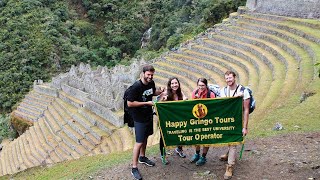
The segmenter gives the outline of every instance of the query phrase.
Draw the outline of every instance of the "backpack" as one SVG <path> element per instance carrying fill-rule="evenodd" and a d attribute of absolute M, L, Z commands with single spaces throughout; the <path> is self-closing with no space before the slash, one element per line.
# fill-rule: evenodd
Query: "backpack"
<path fill-rule="evenodd" d="M 210 97 L 211 92 L 215 94 L 215 97 L 220 97 L 220 86 L 216 84 L 210 84 L 208 85 L 208 89 L 209 91 L 207 93 L 207 98 L 211 98 Z M 198 92 L 198 88 L 195 92 L 196 95 Z"/>
<path fill-rule="evenodd" d="M 245 86 L 245 89 L 247 89 L 249 93 L 250 97 L 250 101 L 249 114 L 250 114 L 254 111 L 256 106 L 256 102 L 253 96 L 253 93 L 251 89 L 247 86 L 246 88 Z M 244 90 L 244 86 L 243 89 Z"/>
<path fill-rule="evenodd" d="M 124 109 L 124 124 L 126 124 L 127 122 L 128 126 L 129 127 L 134 127 L 134 121 L 130 113 L 129 108 L 127 104 L 128 96 L 130 92 L 131 88 L 132 90 L 132 85 L 126 89 L 123 96 L 124 104 L 123 111 Z M 140 79 L 139 82 L 141 82 Z"/>
<path fill-rule="evenodd" d="M 256 102 L 255 99 L 254 99 L 252 90 L 247 86 L 248 87 L 245 87 L 241 85 L 238 86 L 241 86 L 240 91 L 243 92 L 244 92 L 244 91 L 246 88 L 249 93 L 250 97 L 250 103 L 249 103 L 250 105 L 249 110 L 249 114 L 250 114 L 255 110 L 256 104 L 255 106 Z M 224 90 L 224 91 L 226 95 L 226 91 L 227 87 L 225 87 Z M 238 88 L 239 87 L 237 87 L 236 92 Z"/>
<path fill-rule="evenodd" d="M 220 86 L 216 84 L 208 84 L 208 89 L 215 94 L 215 97 L 220 97 Z"/>
<path fill-rule="evenodd" d="M 124 102 L 124 108 L 123 106 L 124 114 L 124 124 L 126 124 L 127 122 L 128 126 L 129 127 L 134 127 L 134 122 L 132 116 L 130 115 L 129 108 L 127 102 L 129 93 L 132 87 L 131 85 L 130 87 L 125 90 L 123 98 Z"/>

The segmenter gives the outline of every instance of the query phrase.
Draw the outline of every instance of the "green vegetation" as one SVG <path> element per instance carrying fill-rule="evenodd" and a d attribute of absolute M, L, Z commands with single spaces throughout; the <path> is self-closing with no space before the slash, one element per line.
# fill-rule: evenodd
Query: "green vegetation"
<path fill-rule="evenodd" d="M 1 113 L 0 118 L 0 143 L 1 143 L 3 139 L 10 138 L 15 138 L 16 134 L 16 132 L 11 128 L 9 127 L 11 126 L 10 123 L 10 119 L 9 115 L 2 115 Z"/>
<path fill-rule="evenodd" d="M 82 62 L 89 63 L 93 66 L 101 65 L 111 67 L 119 63 L 128 64 L 132 57 L 142 57 L 148 60 L 156 57 L 159 53 L 175 47 L 180 43 L 220 21 L 230 13 L 236 10 L 238 6 L 244 5 L 245 0 L 201 0 L 193 1 L 187 0 L 145 1 L 139 0 L 129 1 L 107 0 L 84 0 L 80 1 L 74 0 L 65 1 L 59 0 L 26 0 L 22 1 L 8 0 L 0 0 L 0 7 L 0 61 L 1 65 L 0 72 L 0 112 L 10 112 L 13 107 L 30 89 L 34 80 L 39 79 L 47 81 L 53 76 L 59 73 L 64 72 L 72 65 Z M 140 49 L 142 34 L 152 26 L 151 40 L 145 49 Z"/>
<path fill-rule="evenodd" d="M 82 157 L 78 160 L 74 160 L 58 163 L 50 167 L 37 167 L 29 169 L 23 172 L 20 172 L 10 177 L 17 180 L 31 179 L 35 180 L 50 179 L 90 179 L 89 176 L 93 175 L 102 169 L 115 166 L 120 164 L 129 162 L 132 158 L 132 151 L 130 150 L 124 152 L 114 153 L 107 155 L 98 155 L 94 156 Z M 147 148 L 147 152 L 150 156 L 154 156 L 158 154 L 159 149 L 157 145 Z M 10 176 L 2 176 L 0 179 L 6 179 Z"/>

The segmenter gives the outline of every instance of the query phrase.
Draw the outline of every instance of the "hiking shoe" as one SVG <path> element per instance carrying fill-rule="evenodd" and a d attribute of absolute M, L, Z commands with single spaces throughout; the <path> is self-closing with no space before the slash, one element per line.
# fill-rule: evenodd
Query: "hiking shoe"
<path fill-rule="evenodd" d="M 185 158 L 186 156 L 183 152 L 183 150 L 178 148 L 176 148 L 175 151 L 181 158 Z"/>
<path fill-rule="evenodd" d="M 132 174 L 135 180 L 142 180 L 141 174 L 140 173 L 138 169 L 139 168 L 132 168 L 131 174 Z"/>
<path fill-rule="evenodd" d="M 200 156 L 199 154 L 194 154 L 190 161 L 192 163 L 197 162 L 199 160 Z"/>
<path fill-rule="evenodd" d="M 166 156 L 161 156 L 161 160 L 163 165 L 168 165 L 169 163 L 170 162 L 166 160 Z"/>
<path fill-rule="evenodd" d="M 233 165 L 231 165 L 227 164 L 226 167 L 226 171 L 224 175 L 224 179 L 227 180 L 232 178 L 233 172 Z"/>
<path fill-rule="evenodd" d="M 196 163 L 197 166 L 201 166 L 205 164 L 207 160 L 206 161 L 206 157 L 201 156 L 197 162 Z"/>
<path fill-rule="evenodd" d="M 224 154 L 220 156 L 219 160 L 222 161 L 228 161 L 228 154 Z"/>
<path fill-rule="evenodd" d="M 142 156 L 140 156 L 138 160 L 138 162 L 142 164 L 146 164 L 146 165 L 151 167 L 156 165 L 155 164 L 155 163 L 147 158 L 148 157 Z"/>

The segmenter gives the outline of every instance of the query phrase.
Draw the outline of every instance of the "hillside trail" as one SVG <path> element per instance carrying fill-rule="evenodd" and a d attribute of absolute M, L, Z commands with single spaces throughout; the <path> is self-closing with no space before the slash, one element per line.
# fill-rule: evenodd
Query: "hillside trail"
<path fill-rule="evenodd" d="M 237 161 L 232 179 L 246 179 L 251 180 L 255 179 L 268 180 L 316 180 L 320 179 L 320 132 L 313 133 L 280 135 L 271 137 L 262 138 L 246 141 L 243 156 L 241 161 Z M 191 164 L 189 160 L 195 152 L 193 148 L 183 148 L 187 158 L 181 158 L 174 154 L 168 155 L 169 165 L 162 165 L 160 156 L 154 157 L 148 157 L 156 162 L 156 167 L 150 167 L 140 164 L 138 166 L 144 180 L 162 180 L 160 179 L 184 180 L 203 179 L 218 180 L 223 179 L 226 162 L 219 161 L 219 157 L 226 149 L 226 147 L 210 148 L 207 157 L 207 163 L 199 167 L 194 164 Z M 90 178 L 94 179 L 123 180 L 132 179 L 131 170 L 131 162 L 111 168 L 102 170 Z M 238 146 L 238 158 L 241 146 Z M 168 151 L 173 153 L 173 150 Z"/>

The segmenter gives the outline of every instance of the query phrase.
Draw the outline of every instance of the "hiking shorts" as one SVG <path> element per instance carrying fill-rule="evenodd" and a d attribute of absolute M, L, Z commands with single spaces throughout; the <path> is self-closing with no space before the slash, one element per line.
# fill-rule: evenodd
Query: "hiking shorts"
<path fill-rule="evenodd" d="M 136 140 L 137 143 L 141 143 L 145 142 L 145 141 L 148 137 L 149 136 L 153 134 L 153 122 L 151 119 L 151 121 L 143 123 L 134 121 L 135 132 Z"/>

